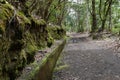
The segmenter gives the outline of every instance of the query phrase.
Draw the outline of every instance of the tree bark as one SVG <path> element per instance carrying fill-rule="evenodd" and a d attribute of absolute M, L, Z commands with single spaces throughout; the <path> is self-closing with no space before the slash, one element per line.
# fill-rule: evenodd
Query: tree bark
<path fill-rule="evenodd" d="M 108 31 L 111 31 L 112 25 L 112 21 L 110 20 L 112 20 L 111 16 L 112 18 L 111 8 L 110 6 L 109 15 L 109 22 Z"/>
<path fill-rule="evenodd" d="M 102 24 L 100 30 L 99 28 L 98 32 L 103 32 L 105 28 L 106 21 L 109 14 L 109 10 L 110 11 L 113 0 L 106 0 L 105 4 L 104 5 L 104 10 L 103 14 L 104 12 L 103 16 L 105 16 L 103 18 L 101 17 Z M 101 16 L 101 12 L 100 14 L 101 9 L 100 11 L 101 7 L 98 8 L 100 8 L 99 11 L 100 9 L 99 14 L 100 13 L 99 15 Z M 100 0 L 100 1 L 101 1 L 102 0 Z M 100 2 L 100 4 L 101 4 L 101 3 Z"/>
<path fill-rule="evenodd" d="M 95 0 L 92 0 L 92 20 L 91 33 L 92 33 L 96 32 L 97 26 L 96 14 L 95 10 L 96 12 L 95 4 Z"/>

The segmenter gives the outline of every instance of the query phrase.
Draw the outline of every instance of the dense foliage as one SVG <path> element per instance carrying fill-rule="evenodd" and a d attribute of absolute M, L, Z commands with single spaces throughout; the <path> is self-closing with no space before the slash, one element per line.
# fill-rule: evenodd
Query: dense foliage
<path fill-rule="evenodd" d="M 108 32 L 112 32 L 118 34 L 119 34 L 120 30 L 120 24 L 119 26 L 120 21 L 120 17 L 119 19 L 120 13 L 119 15 L 120 7 L 120 1 L 118 0 L 70 0 L 68 6 L 69 4 L 68 11 L 68 12 L 66 16 L 65 21 L 66 26 L 68 26 L 67 29 L 68 30 L 80 32 L 89 31 L 92 33 L 98 33 L 106 31 Z"/>

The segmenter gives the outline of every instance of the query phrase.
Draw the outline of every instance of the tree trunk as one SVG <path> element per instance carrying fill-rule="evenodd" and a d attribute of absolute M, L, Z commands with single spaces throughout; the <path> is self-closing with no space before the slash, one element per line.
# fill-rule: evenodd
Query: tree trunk
<path fill-rule="evenodd" d="M 109 10 L 110 12 L 111 6 L 113 1 L 111 0 L 109 0 L 108 5 L 104 4 L 104 12 L 102 13 L 105 13 L 103 19 L 102 18 L 102 23 L 101 28 L 97 31 L 99 32 L 103 32 L 105 28 L 105 24 L 108 16 L 109 14 Z M 107 2 L 107 1 L 106 0 L 106 2 Z M 107 8 L 107 6 L 108 6 L 108 7 Z"/>
<path fill-rule="evenodd" d="M 102 21 L 101 30 L 99 32 L 103 31 L 101 32 L 103 32 L 105 28 L 106 18 L 103 20 Z"/>
<path fill-rule="evenodd" d="M 111 8 L 110 6 L 109 15 L 109 22 L 108 31 L 111 31 L 112 25 L 112 21 L 110 20 L 112 20 L 111 16 L 112 18 L 111 12 Z"/>
<path fill-rule="evenodd" d="M 94 11 L 96 11 L 95 4 L 95 0 L 92 0 L 92 22 L 91 31 L 92 33 L 96 32 L 97 26 L 96 16 L 96 12 Z"/>

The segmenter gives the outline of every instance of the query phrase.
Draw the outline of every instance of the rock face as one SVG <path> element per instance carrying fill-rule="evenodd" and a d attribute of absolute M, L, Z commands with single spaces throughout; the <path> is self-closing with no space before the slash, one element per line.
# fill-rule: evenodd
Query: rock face
<path fill-rule="evenodd" d="M 26 17 L 23 13 L 16 10 L 15 10 L 13 6 L 7 3 L 3 4 L 4 3 L 0 3 L 0 60 L 0 80 L 14 80 L 20 73 L 20 72 L 26 64 L 28 64 L 33 61 L 34 61 L 34 57 L 35 51 L 39 48 L 45 47 L 47 44 L 47 35 L 46 25 L 45 21 L 40 20 L 38 21 L 32 18 L 31 20 Z M 40 22 L 42 23 L 37 23 Z"/>
<path fill-rule="evenodd" d="M 17 10 L 11 5 L 7 2 L 0 2 L 0 80 L 13 80 L 18 76 L 19 76 L 23 68 L 28 64 L 34 61 L 34 57 L 36 50 L 43 48 L 48 46 L 49 48 L 51 46 L 54 40 L 54 38 L 50 32 L 47 28 L 47 26 L 46 22 L 42 19 L 35 19 L 31 14 L 28 19 L 28 17 L 26 17 L 24 13 L 18 10 Z M 61 36 L 61 33 L 57 33 L 60 34 Z M 56 31 L 58 30 L 57 28 Z M 61 32 L 60 30 L 59 32 Z"/>

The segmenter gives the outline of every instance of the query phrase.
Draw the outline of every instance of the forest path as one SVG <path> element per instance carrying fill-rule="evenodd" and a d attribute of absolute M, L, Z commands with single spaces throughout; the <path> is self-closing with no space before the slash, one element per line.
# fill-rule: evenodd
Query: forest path
<path fill-rule="evenodd" d="M 117 54 L 113 52 L 113 49 L 109 48 L 112 44 L 114 42 L 110 39 L 100 40 L 93 40 L 88 37 L 88 35 L 84 34 L 72 34 L 71 38 L 68 42 L 66 48 L 65 48 L 63 53 L 64 57 L 63 56 L 62 62 L 70 66 L 66 68 L 55 73 L 55 79 L 53 80 L 120 80 L 120 62 L 119 53 L 117 53 Z"/>

